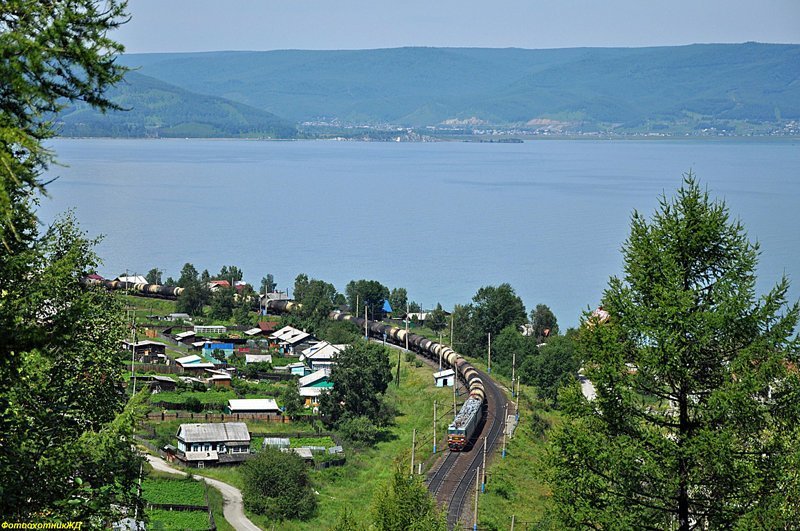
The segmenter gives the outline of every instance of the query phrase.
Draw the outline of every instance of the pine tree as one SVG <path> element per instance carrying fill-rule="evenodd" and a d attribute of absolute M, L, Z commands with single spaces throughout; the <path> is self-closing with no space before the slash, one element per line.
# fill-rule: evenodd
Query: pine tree
<path fill-rule="evenodd" d="M 553 438 L 551 477 L 557 516 L 567 527 L 663 529 L 722 528 L 797 528 L 800 523 L 799 435 L 800 417 L 797 337 L 792 337 L 798 321 L 798 306 L 785 303 L 788 284 L 785 278 L 760 299 L 755 294 L 758 245 L 749 243 L 741 223 L 731 221 L 725 203 L 712 201 L 689 173 L 674 199 L 663 197 L 651 222 L 634 212 L 630 235 L 624 246 L 624 278 L 612 278 L 601 302 L 608 319 L 587 315 L 580 336 L 585 372 L 596 388 L 597 398 L 587 402 L 576 385 L 562 395 L 568 419 Z"/>

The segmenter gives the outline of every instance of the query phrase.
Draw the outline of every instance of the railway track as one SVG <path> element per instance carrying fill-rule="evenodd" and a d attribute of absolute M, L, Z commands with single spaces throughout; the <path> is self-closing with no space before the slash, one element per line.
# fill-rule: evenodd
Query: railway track
<path fill-rule="evenodd" d="M 488 375 L 479 371 L 480 377 L 484 383 L 488 408 L 485 418 L 485 423 L 471 450 L 467 452 L 449 452 L 435 473 L 429 478 L 428 487 L 440 505 L 446 507 L 448 528 L 455 529 L 464 512 L 474 490 L 477 469 L 482 463 L 484 438 L 487 438 L 487 449 L 492 452 L 504 428 L 505 421 L 503 417 L 506 399 L 502 392 Z"/>

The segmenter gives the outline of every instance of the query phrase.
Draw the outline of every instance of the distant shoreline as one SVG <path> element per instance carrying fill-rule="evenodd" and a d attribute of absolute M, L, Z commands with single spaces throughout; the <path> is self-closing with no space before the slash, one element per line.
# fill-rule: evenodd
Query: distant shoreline
<path fill-rule="evenodd" d="M 124 137 L 90 136 L 57 136 L 53 139 L 64 140 L 124 140 L 147 141 L 236 141 L 259 142 L 351 142 L 374 143 L 421 143 L 454 142 L 482 144 L 498 144 L 511 145 L 523 142 L 552 141 L 653 141 L 728 142 L 762 142 L 767 143 L 800 142 L 800 135 L 770 136 L 743 135 L 739 136 L 695 136 L 691 135 L 683 136 L 673 135 L 667 136 L 645 135 L 545 135 L 527 136 L 519 135 L 506 137 L 477 136 L 471 137 L 450 137 L 440 136 L 432 137 L 428 140 L 404 140 L 398 141 L 385 139 L 343 138 L 290 138 L 284 139 L 233 137 Z"/>

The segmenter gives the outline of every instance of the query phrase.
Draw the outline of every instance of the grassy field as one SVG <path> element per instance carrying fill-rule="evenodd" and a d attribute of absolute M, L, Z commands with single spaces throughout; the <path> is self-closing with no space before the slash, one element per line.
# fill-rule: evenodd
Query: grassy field
<path fill-rule="evenodd" d="M 147 478 L 142 481 L 142 493 L 145 500 L 150 503 L 163 504 L 205 505 L 204 485 L 198 482 L 190 479 L 177 479 Z"/>
<path fill-rule="evenodd" d="M 547 436 L 550 428 L 561 421 L 558 412 L 537 407 L 537 403 L 526 398 L 528 392 L 523 385 L 520 403 L 520 422 L 513 437 L 508 440 L 506 458 L 496 455 L 488 470 L 489 476 L 486 487 L 486 492 L 479 498 L 479 528 L 488 530 L 497 529 L 509 529 L 513 514 L 516 529 L 539 528 L 545 517 L 545 512 L 550 502 L 550 491 L 542 479 L 545 463 Z"/>
<path fill-rule="evenodd" d="M 210 525 L 207 511 L 172 511 L 157 509 L 152 509 L 147 511 L 150 522 L 147 529 L 157 531 L 161 530 L 168 531 L 175 531 L 180 530 L 197 531 L 210 529 Z"/>

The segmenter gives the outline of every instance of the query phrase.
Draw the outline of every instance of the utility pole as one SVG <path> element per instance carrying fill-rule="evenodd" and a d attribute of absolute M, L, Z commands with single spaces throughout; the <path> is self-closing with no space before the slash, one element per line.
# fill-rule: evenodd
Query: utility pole
<path fill-rule="evenodd" d="M 514 393 L 515 373 L 515 366 L 516 352 L 515 350 L 512 354 L 512 374 L 511 383 L 512 397 L 514 397 Z"/>
<path fill-rule="evenodd" d="M 405 350 L 408 351 L 408 346 L 409 348 L 408 342 L 409 320 L 409 306 L 407 303 L 407 309 L 405 323 Z"/>
<path fill-rule="evenodd" d="M 506 454 L 506 446 L 507 424 L 507 417 L 508 403 L 507 401 L 504 407 L 503 428 L 503 437 L 502 458 L 505 458 Z"/>
<path fill-rule="evenodd" d="M 515 521 L 515 515 L 512 515 L 511 527 L 511 531 L 514 531 Z"/>
<path fill-rule="evenodd" d="M 415 451 L 415 446 L 416 430 L 414 427 L 412 434 L 412 439 L 411 460 L 411 474 L 413 477 L 414 473 Z"/>
<path fill-rule="evenodd" d="M 454 348 L 454 311 L 451 315 L 450 345 L 451 348 Z"/>
<path fill-rule="evenodd" d="M 491 374 L 491 333 L 489 333 L 488 336 L 488 373 Z"/>
<path fill-rule="evenodd" d="M 433 409 L 433 453 L 436 454 L 437 448 L 436 428 L 437 410 L 437 402 L 438 401 L 434 400 Z"/>
<path fill-rule="evenodd" d="M 515 408 L 515 412 L 516 420 L 518 423 L 519 419 L 519 405 L 520 387 L 520 383 L 518 379 L 517 384 L 517 390 Z"/>
<path fill-rule="evenodd" d="M 367 314 L 367 310 L 368 306 L 366 304 L 365 307 L 364 321 L 365 331 L 365 340 L 369 341 L 368 340 L 368 327 Z"/>
<path fill-rule="evenodd" d="M 483 452 L 483 461 L 482 468 L 483 470 L 481 488 L 481 492 L 485 492 L 486 474 L 486 467 L 487 445 L 487 438 L 485 435 L 484 439 Z"/>
<path fill-rule="evenodd" d="M 477 531 L 478 527 L 478 499 L 479 495 L 480 473 L 480 466 L 476 470 L 476 480 L 475 493 L 474 514 L 474 518 L 473 531 Z"/>
<path fill-rule="evenodd" d="M 453 386 L 453 405 L 454 419 L 454 423 L 457 416 L 457 403 L 456 396 L 457 378 L 454 373 Z"/>
<path fill-rule="evenodd" d="M 397 370 L 396 387 L 399 388 L 400 382 L 400 372 L 401 356 L 401 352 L 398 348 L 398 359 Z"/>

